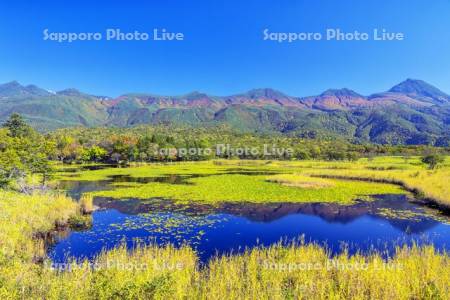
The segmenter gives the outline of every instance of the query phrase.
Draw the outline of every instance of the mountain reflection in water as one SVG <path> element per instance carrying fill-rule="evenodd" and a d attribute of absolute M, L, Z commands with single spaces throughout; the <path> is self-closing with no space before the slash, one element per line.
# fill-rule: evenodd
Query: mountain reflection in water
<path fill-rule="evenodd" d="M 181 204 L 165 199 L 151 199 L 147 200 L 95 198 L 94 204 L 100 208 L 93 215 L 93 228 L 80 232 L 73 232 L 53 245 L 48 251 L 49 258 L 61 263 L 69 257 L 82 258 L 92 258 L 105 249 L 111 249 L 125 242 L 130 249 L 135 246 L 137 240 L 148 244 L 155 243 L 161 245 L 171 243 L 176 245 L 189 244 L 198 252 L 200 259 L 204 262 L 216 254 L 238 253 L 247 248 L 270 245 L 283 240 L 287 242 L 297 240 L 302 236 L 307 241 L 326 245 L 332 253 L 339 253 L 343 248 L 343 242 L 350 253 L 376 250 L 392 253 L 397 244 L 432 243 L 439 250 L 450 250 L 450 229 L 448 217 L 414 203 L 404 195 L 384 195 L 371 202 L 358 202 L 352 205 L 343 206 L 333 203 L 273 203 L 269 204 L 239 203 L 225 203 L 215 206 L 204 204 Z"/>

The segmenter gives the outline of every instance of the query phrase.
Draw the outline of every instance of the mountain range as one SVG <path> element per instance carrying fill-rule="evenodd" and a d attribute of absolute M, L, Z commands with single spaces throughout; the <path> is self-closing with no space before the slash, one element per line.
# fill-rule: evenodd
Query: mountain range
<path fill-rule="evenodd" d="M 267 88 L 251 90 L 245 93 L 228 96 L 214 96 L 199 92 L 194 92 L 180 96 L 163 96 L 148 94 L 125 94 L 116 98 L 86 94 L 75 89 L 68 89 L 57 92 L 52 92 L 33 85 L 24 86 L 15 81 L 0 85 L 0 121 L 4 121 L 13 112 L 21 113 L 37 130 L 45 131 L 74 126 L 109 126 L 124 127 L 145 124 L 163 124 L 198 126 L 225 124 L 237 130 L 248 132 L 277 133 L 307 137 L 336 136 L 362 142 L 371 142 L 383 144 L 429 144 L 447 147 L 450 143 L 450 96 L 433 86 L 421 80 L 407 79 L 387 91 L 365 96 L 347 88 L 337 89 L 330 89 L 317 96 L 297 97 L 287 95 L 279 91 Z"/>

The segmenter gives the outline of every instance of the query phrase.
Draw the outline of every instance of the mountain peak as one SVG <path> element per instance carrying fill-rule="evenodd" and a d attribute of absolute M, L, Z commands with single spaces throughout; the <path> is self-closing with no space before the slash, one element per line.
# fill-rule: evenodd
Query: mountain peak
<path fill-rule="evenodd" d="M 29 85 L 25 86 L 21 85 L 18 81 L 12 81 L 4 84 L 0 84 L 0 96 L 8 97 L 12 97 L 35 96 L 44 96 L 49 94 L 50 93 L 45 90 L 40 88 L 35 85 Z"/>
<path fill-rule="evenodd" d="M 72 96 L 78 96 L 85 95 L 77 89 L 73 88 L 68 88 L 57 92 L 57 94 L 61 95 Z"/>
<path fill-rule="evenodd" d="M 209 96 L 205 93 L 204 93 L 197 91 L 193 91 L 181 97 L 189 100 L 193 100 L 201 98 L 209 98 Z"/>
<path fill-rule="evenodd" d="M 284 98 L 288 97 L 288 96 L 281 92 L 270 88 L 260 88 L 256 89 L 253 89 L 244 94 L 252 99 L 259 98 L 266 98 L 273 99 L 280 98 Z"/>
<path fill-rule="evenodd" d="M 407 78 L 407 79 L 401 82 L 390 89 L 389 92 L 410 93 L 416 92 L 420 91 L 424 89 L 434 88 L 434 87 L 422 80 L 417 79 Z"/>
<path fill-rule="evenodd" d="M 9 82 L 8 82 L 0 85 L 1 86 L 16 86 L 20 87 L 22 86 L 18 81 L 14 80 Z"/>
<path fill-rule="evenodd" d="M 438 101 L 439 102 L 450 101 L 450 96 L 449 96 L 437 88 L 430 84 L 422 80 L 408 78 L 404 81 L 391 88 L 388 92 L 407 94 L 407 95 L 423 97 L 428 97 Z"/>
<path fill-rule="evenodd" d="M 10 90 L 19 90 L 23 88 L 23 87 L 19 82 L 14 80 L 3 84 L 0 84 L 0 93 L 1 91 Z"/>
<path fill-rule="evenodd" d="M 346 97 L 352 97 L 363 98 L 363 96 L 350 89 L 346 88 L 342 88 L 340 89 L 329 89 L 322 93 L 320 96 L 327 96 Z"/>

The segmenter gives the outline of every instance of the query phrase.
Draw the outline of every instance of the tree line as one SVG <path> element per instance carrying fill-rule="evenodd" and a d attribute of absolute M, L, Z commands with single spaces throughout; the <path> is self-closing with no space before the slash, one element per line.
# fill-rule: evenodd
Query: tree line
<path fill-rule="evenodd" d="M 318 138 L 314 139 L 295 136 L 287 136 L 280 134 L 260 134 L 237 132 L 224 125 L 212 126 L 203 128 L 181 127 L 168 125 L 142 126 L 126 128 L 114 128 L 110 127 L 100 128 L 65 128 L 44 135 L 36 131 L 26 123 L 20 115 L 13 113 L 0 129 L 0 186 L 8 185 L 11 181 L 22 182 L 29 174 L 40 174 L 44 184 L 52 170 L 52 161 L 59 161 L 65 163 L 81 163 L 98 162 L 124 165 L 135 162 L 199 161 L 218 158 L 227 159 L 258 159 L 305 160 L 309 159 L 334 160 L 355 160 L 362 157 L 370 158 L 381 155 L 397 155 L 410 156 L 427 154 L 428 158 L 424 162 L 436 165 L 442 160 L 436 154 L 450 154 L 450 148 L 435 148 L 428 146 L 399 146 L 371 144 L 356 144 L 344 139 Z M 229 147 L 233 149 L 259 149 L 259 151 L 217 151 L 219 144 L 223 148 Z M 276 151 L 269 154 L 263 151 L 263 147 L 282 149 L 289 149 L 288 153 L 284 151 Z M 212 151 L 203 151 L 208 148 Z"/>
<path fill-rule="evenodd" d="M 151 126 L 147 125 L 129 128 L 79 128 L 61 129 L 51 133 L 48 137 L 55 142 L 57 159 L 64 162 L 98 162 L 115 163 L 185 161 L 191 161 L 221 158 L 226 159 L 249 159 L 306 160 L 310 159 L 323 160 L 354 160 L 364 157 L 373 157 L 383 155 L 401 155 L 405 156 L 422 155 L 426 153 L 438 153 L 445 154 L 450 152 L 450 148 L 437 148 L 429 146 L 414 146 L 366 144 L 356 144 L 344 139 L 334 138 L 313 139 L 277 134 L 258 134 L 237 132 L 224 125 L 201 128 L 166 126 L 159 125 Z M 266 153 L 263 148 L 274 148 L 281 149 L 291 150 Z M 235 149 L 253 149 L 254 147 L 260 151 L 235 151 Z M 199 150 L 208 149 L 213 151 L 186 151 L 190 149 Z M 229 146 L 233 151 L 226 151 Z M 215 151 L 219 149 L 226 149 L 222 151 Z"/>
<path fill-rule="evenodd" d="M 52 170 L 50 161 L 56 150 L 56 148 L 53 140 L 46 137 L 37 132 L 31 127 L 25 123 L 21 116 L 17 114 L 13 114 L 0 128 L 0 187 L 8 185 L 12 182 L 16 183 L 23 189 L 25 189 L 25 180 L 27 176 L 34 174 L 40 174 L 43 186 Z"/>

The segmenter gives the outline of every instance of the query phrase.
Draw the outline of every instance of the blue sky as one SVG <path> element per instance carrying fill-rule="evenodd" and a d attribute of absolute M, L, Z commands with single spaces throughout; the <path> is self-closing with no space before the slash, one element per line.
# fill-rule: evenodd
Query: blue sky
<path fill-rule="evenodd" d="M 115 96 L 128 92 L 145 92 L 174 95 L 184 94 L 195 90 L 217 95 L 226 95 L 261 87 L 272 87 L 291 95 L 302 96 L 317 94 L 328 88 L 349 87 L 363 94 L 387 90 L 393 85 L 407 78 L 423 79 L 450 94 L 450 1 L 399 0 L 281 1 L 233 1 L 195 1 L 169 0 L 153 1 L 21 1 L 5 0 L 0 2 L 0 82 L 16 80 L 24 84 L 33 84 L 53 90 L 75 87 L 88 93 Z M 103 32 L 108 28 L 118 28 L 124 32 L 131 31 L 151 32 L 155 28 L 184 33 L 185 41 L 171 42 L 145 41 L 99 41 L 60 43 L 43 40 L 43 31 L 46 27 L 52 32 Z M 405 41 L 308 41 L 285 43 L 263 40 L 263 32 L 266 28 L 273 32 L 323 32 L 328 28 L 339 28 L 345 31 L 371 32 L 375 28 L 405 33 Z"/>

